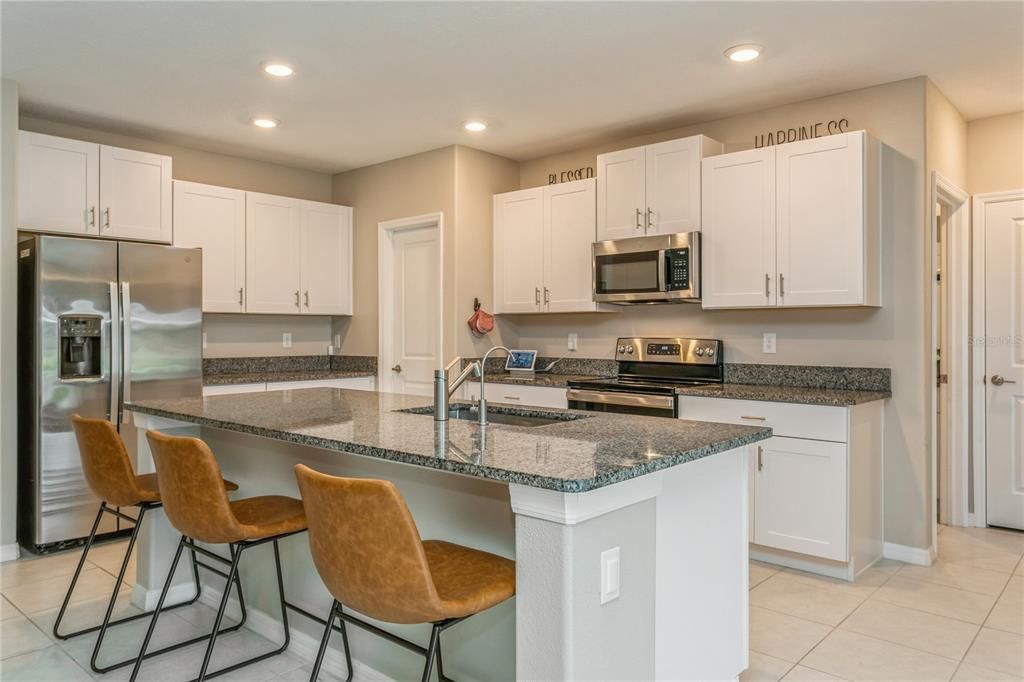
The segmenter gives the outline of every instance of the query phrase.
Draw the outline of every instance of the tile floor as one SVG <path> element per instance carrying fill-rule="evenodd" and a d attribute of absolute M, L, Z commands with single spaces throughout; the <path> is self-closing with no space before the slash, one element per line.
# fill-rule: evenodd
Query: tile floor
<path fill-rule="evenodd" d="M 940 560 L 928 569 L 884 560 L 851 584 L 754 562 L 750 566 L 751 643 L 750 666 L 740 680 L 1024 680 L 1024 533 L 984 529 L 942 528 L 940 539 Z M 52 624 L 78 558 L 78 552 L 0 564 L 0 680 L 92 680 L 89 661 L 95 634 L 60 643 L 51 636 Z M 67 625 L 72 628 L 98 621 L 113 587 L 123 545 L 118 543 L 95 548 L 81 580 L 77 598 L 69 610 Z M 155 646 L 208 631 L 213 609 L 196 604 L 161 616 Z M 308 680 L 309 662 L 287 653 L 219 679 L 257 681 Z M 203 645 L 199 644 L 174 656 L 155 659 L 145 667 L 145 680 L 184 680 L 196 675 Z M 213 665 L 217 667 L 273 647 L 269 641 L 245 630 L 221 637 Z M 105 642 L 101 665 L 136 652 L 144 632 L 139 622 L 117 627 Z M 121 587 L 116 614 L 131 614 L 130 579 Z M 121 669 L 101 677 L 106 680 L 126 680 L 130 670 Z"/>

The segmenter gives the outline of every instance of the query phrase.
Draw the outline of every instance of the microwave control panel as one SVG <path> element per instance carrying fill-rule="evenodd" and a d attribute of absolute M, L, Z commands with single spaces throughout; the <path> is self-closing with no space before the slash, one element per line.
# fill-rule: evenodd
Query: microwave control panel
<path fill-rule="evenodd" d="M 667 290 L 672 291 L 685 290 L 690 289 L 690 248 L 678 248 L 666 250 L 666 268 Z"/>

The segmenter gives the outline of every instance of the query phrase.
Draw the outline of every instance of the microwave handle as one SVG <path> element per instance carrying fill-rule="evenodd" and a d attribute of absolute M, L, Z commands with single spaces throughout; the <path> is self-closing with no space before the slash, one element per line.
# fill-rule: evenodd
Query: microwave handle
<path fill-rule="evenodd" d="M 666 275 L 668 254 L 667 254 L 666 250 L 658 250 L 657 268 L 658 290 L 662 292 L 668 291 L 667 277 Z"/>

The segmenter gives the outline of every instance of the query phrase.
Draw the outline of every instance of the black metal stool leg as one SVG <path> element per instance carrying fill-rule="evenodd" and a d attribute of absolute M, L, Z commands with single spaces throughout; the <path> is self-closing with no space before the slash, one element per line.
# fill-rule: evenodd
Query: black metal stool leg
<path fill-rule="evenodd" d="M 242 553 L 242 548 L 238 547 L 236 552 L 233 547 L 231 566 L 228 575 L 228 577 L 215 620 L 211 636 L 206 650 L 201 668 L 197 679 L 200 682 L 206 678 L 206 674 L 212 655 L 215 645 L 218 633 L 226 608 L 230 595 L 230 585 L 237 579 L 238 566 Z"/>
<path fill-rule="evenodd" d="M 83 634 L 84 631 L 72 633 L 65 635 L 60 634 L 59 627 L 69 604 L 73 592 L 76 585 L 99 526 L 102 517 L 106 509 L 106 503 L 104 500 L 100 506 L 93 525 L 85 544 L 74 574 L 53 627 L 53 634 L 57 639 L 64 640 L 79 634 Z"/>
<path fill-rule="evenodd" d="M 113 591 L 100 627 L 96 643 L 95 643 L 90 661 L 90 668 L 97 673 L 102 673 L 107 671 L 98 667 L 97 662 L 98 656 L 105 636 L 121 585 L 131 558 L 131 554 L 138 536 L 147 507 L 141 506 L 139 510 L 136 519 L 116 581 Z"/>
<path fill-rule="evenodd" d="M 334 621 L 337 616 L 337 611 L 338 603 L 335 599 L 332 604 L 321 641 L 312 669 L 310 678 L 310 682 L 316 682 L 319 674 L 320 670 L 329 642 Z"/>
<path fill-rule="evenodd" d="M 354 674 L 350 647 L 347 635 L 346 623 L 344 618 L 339 618 L 340 628 L 346 661 L 347 671 L 347 675 L 346 682 L 352 682 Z M 339 617 L 343 614 L 343 606 L 337 602 L 337 610 Z"/>
<path fill-rule="evenodd" d="M 447 679 L 444 673 L 442 655 L 442 644 L 441 637 L 439 632 L 436 650 L 437 660 L 437 666 L 438 678 L 440 682 L 443 682 Z"/>
<path fill-rule="evenodd" d="M 146 656 L 146 651 L 156 626 L 157 621 L 171 585 L 179 561 L 185 544 L 185 538 L 183 535 L 180 540 L 166 580 L 161 592 L 157 605 L 155 609 L 130 677 L 131 682 L 136 680 L 143 661 Z M 225 589 L 225 595 L 229 591 Z M 217 624 L 219 627 L 219 620 Z"/>
<path fill-rule="evenodd" d="M 430 639 L 426 653 L 426 662 L 422 678 L 422 682 L 429 682 L 430 680 L 434 663 L 434 657 L 438 649 L 438 645 L 440 633 L 440 626 L 435 623 L 432 627 Z"/>

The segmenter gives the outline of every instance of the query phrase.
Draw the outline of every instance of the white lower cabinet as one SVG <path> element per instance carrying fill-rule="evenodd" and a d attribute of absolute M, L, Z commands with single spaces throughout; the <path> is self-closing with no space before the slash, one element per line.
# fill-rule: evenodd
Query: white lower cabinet
<path fill-rule="evenodd" d="M 209 396 L 237 394 L 259 392 L 265 392 L 267 384 L 264 382 L 237 384 L 221 385 L 207 385 L 203 386 L 202 393 L 204 397 Z"/>
<path fill-rule="evenodd" d="M 682 419 L 771 427 L 774 436 L 751 446 L 750 525 L 751 557 L 765 561 L 850 580 L 882 556 L 883 540 L 882 494 L 882 400 L 849 407 L 796 404 L 679 396 L 679 414 Z"/>
<path fill-rule="evenodd" d="M 324 387 L 371 391 L 376 390 L 376 378 L 371 376 L 351 377 L 332 379 L 296 381 L 279 381 L 226 385 L 203 386 L 203 396 L 223 395 L 282 390 L 289 390 Z"/>
<path fill-rule="evenodd" d="M 488 404 L 500 403 L 538 407 L 557 408 L 567 409 L 568 405 L 565 388 L 497 383 L 486 382 L 485 387 L 485 393 Z M 479 382 L 468 382 L 462 386 L 461 398 L 465 400 L 478 401 L 480 391 Z"/>

